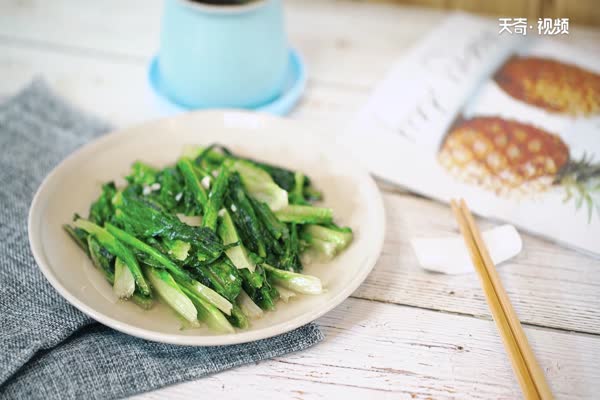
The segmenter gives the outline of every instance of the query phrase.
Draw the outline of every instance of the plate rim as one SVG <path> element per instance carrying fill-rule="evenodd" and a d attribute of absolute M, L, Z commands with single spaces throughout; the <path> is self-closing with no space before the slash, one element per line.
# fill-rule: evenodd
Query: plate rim
<path fill-rule="evenodd" d="M 383 249 L 386 223 L 382 195 L 373 178 L 358 160 L 354 158 L 350 152 L 344 150 L 343 155 L 356 166 L 356 171 L 361 173 L 374 197 L 376 204 L 370 205 L 375 214 L 374 221 L 381 228 L 377 230 L 377 238 L 372 238 L 374 251 L 364 259 L 364 266 L 342 291 L 327 301 L 316 311 L 306 312 L 288 321 L 283 322 L 254 331 L 237 331 L 233 334 L 193 335 L 181 335 L 158 332 L 120 321 L 94 309 L 78 299 L 59 281 L 52 271 L 43 249 L 40 229 L 33 225 L 43 215 L 44 205 L 40 203 L 43 195 L 47 192 L 49 184 L 58 173 L 81 154 L 108 141 L 116 140 L 131 131 L 163 122 L 185 118 L 192 114 L 206 114 L 210 119 L 210 114 L 222 115 L 229 112 L 240 113 L 285 123 L 294 123 L 307 134 L 316 138 L 321 130 L 317 127 L 302 121 L 291 120 L 267 114 L 241 110 L 217 109 L 219 110 L 200 110 L 148 121 L 113 130 L 83 145 L 62 159 L 43 180 L 36 191 L 29 209 L 27 222 L 29 245 L 35 261 L 44 276 L 58 293 L 62 297 L 79 310 L 95 320 L 120 332 L 151 341 L 178 345 L 205 346 L 228 345 L 246 343 L 281 335 L 312 322 L 332 310 L 349 297 L 362 284 L 374 267 Z M 335 142 L 325 134 L 319 137 L 320 142 Z"/>

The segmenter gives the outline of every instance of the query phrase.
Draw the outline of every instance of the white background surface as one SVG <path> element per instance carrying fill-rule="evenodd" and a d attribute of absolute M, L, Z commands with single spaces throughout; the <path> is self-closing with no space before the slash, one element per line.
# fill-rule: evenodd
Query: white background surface
<path fill-rule="evenodd" d="M 521 394 L 486 304 L 476 276 L 442 276 L 420 270 L 408 241 L 411 237 L 456 234 L 457 227 L 448 207 L 398 190 L 381 182 L 386 209 L 387 229 L 383 254 L 367 281 L 346 302 L 319 320 L 327 339 L 309 350 L 141 395 L 139 399 L 244 398 L 280 399 L 369 398 L 445 399 L 518 398 Z M 161 4 L 158 0 L 98 1 L 56 0 L 1 0 L 0 13 L 0 96 L 10 95 L 36 76 L 42 76 L 60 93 L 79 106 L 122 126 L 161 115 L 146 86 L 146 68 L 158 41 Z M 309 69 L 309 86 L 303 101 L 291 117 L 312 122 L 334 133 L 355 113 L 390 66 L 411 45 L 445 16 L 438 11 L 341 1 L 286 0 L 285 6 L 290 42 L 303 53 Z M 500 266 L 501 277 L 557 399 L 595 398 L 600 391 L 600 261 L 525 234 L 523 251 L 517 258 Z M 600 31 L 572 28 L 566 43 L 575 38 L 590 52 L 600 53 Z M 492 225 L 483 221 L 482 229 Z"/>

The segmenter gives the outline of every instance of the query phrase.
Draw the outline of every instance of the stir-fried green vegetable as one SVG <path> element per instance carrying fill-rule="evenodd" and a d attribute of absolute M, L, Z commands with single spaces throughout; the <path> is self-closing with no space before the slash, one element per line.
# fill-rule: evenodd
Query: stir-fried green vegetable
<path fill-rule="evenodd" d="M 301 238 L 307 246 L 307 252 L 311 255 L 315 255 L 319 258 L 324 261 L 330 260 L 350 245 L 353 237 L 352 231 L 348 228 L 340 228 L 333 224 L 321 225 L 308 224 L 303 226 L 301 233 Z"/>
<path fill-rule="evenodd" d="M 109 233 L 106 229 L 102 228 L 95 224 L 83 219 L 78 219 L 73 223 L 76 227 L 84 230 L 93 237 L 109 252 L 114 256 L 120 258 L 127 266 L 133 275 L 136 282 L 137 286 L 143 294 L 148 295 L 150 294 L 150 289 L 142 274 L 140 267 L 133 253 L 122 243 Z"/>
<path fill-rule="evenodd" d="M 246 249 L 239 238 L 237 231 L 229 213 L 227 210 L 223 209 L 222 214 L 221 221 L 218 228 L 218 233 L 225 245 L 234 245 L 225 251 L 226 255 L 236 268 L 241 270 L 246 269 L 252 272 L 255 270 L 256 265 L 250 258 Z"/>
<path fill-rule="evenodd" d="M 133 275 L 126 265 L 118 256 L 115 260 L 114 269 L 115 267 L 113 290 L 115 294 L 118 298 L 128 298 L 133 295 L 135 288 L 135 280 Z"/>
<path fill-rule="evenodd" d="M 323 290 L 321 282 L 317 277 L 301 273 L 304 255 L 316 255 L 328 260 L 343 251 L 352 241 L 352 229 L 334 225 L 332 209 L 314 206 L 310 203 L 322 197 L 305 174 L 236 155 L 222 146 L 190 147 L 175 164 L 161 169 L 139 161 L 133 163 L 124 187 L 117 187 L 113 181 L 102 185 L 100 196 L 91 204 L 87 220 L 75 215 L 73 224 L 64 226 L 65 231 L 88 256 L 110 284 L 116 297 L 133 302 L 143 308 L 151 308 L 156 295 L 177 314 L 188 327 L 196 327 L 202 321 L 215 332 L 229 333 L 249 327 L 252 319 L 260 318 L 266 310 L 274 310 L 280 298 L 286 302 L 298 294 L 319 294 Z"/>
<path fill-rule="evenodd" d="M 171 275 L 166 270 L 162 270 L 147 266 L 145 270 L 146 275 L 152 284 L 154 289 L 165 302 L 168 305 L 187 321 L 193 322 L 197 320 L 197 310 L 193 303 L 177 284 Z"/>
<path fill-rule="evenodd" d="M 285 271 L 271 266 L 267 264 L 263 264 L 264 267 L 267 271 L 269 279 L 270 278 L 276 283 L 287 289 L 303 294 L 320 294 L 322 291 L 322 285 L 320 280 L 316 277 L 309 275 L 301 274 L 289 271 Z"/>
<path fill-rule="evenodd" d="M 302 224 L 328 224 L 332 222 L 333 218 L 333 210 L 329 208 L 323 208 L 304 205 L 290 205 L 276 212 L 277 218 L 282 222 Z"/>

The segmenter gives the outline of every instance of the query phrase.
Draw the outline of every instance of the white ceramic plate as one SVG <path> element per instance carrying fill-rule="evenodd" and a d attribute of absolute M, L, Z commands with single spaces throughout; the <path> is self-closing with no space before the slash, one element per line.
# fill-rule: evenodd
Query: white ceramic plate
<path fill-rule="evenodd" d="M 176 344 L 205 346 L 241 343 L 266 338 L 292 330 L 316 319 L 342 302 L 359 286 L 374 266 L 382 247 L 384 235 L 384 214 L 381 196 L 371 176 L 321 134 L 296 122 L 265 115 L 234 111 L 205 111 L 186 114 L 125 129 L 105 136 L 81 148 L 67 158 L 44 180 L 33 200 L 29 215 L 29 238 L 33 254 L 43 273 L 58 292 L 73 305 L 99 322 L 123 332 L 149 340 Z M 266 313 L 262 318 L 254 321 L 249 329 L 226 335 L 217 335 L 205 328 L 180 330 L 181 323 L 166 306 L 159 304 L 147 312 L 131 303 L 117 300 L 112 293 L 112 289 L 83 253 L 61 228 L 62 224 L 70 222 L 75 211 L 85 216 L 92 201 L 99 195 L 101 183 L 112 180 L 120 181 L 134 160 L 142 160 L 158 167 L 173 163 L 187 144 L 207 144 L 218 142 L 241 154 L 303 171 L 313 179 L 316 186 L 324 192 L 326 206 L 333 206 L 336 222 L 353 228 L 356 238 L 347 250 L 331 262 L 306 266 L 305 273 L 317 275 L 323 282 L 327 292 L 316 296 L 298 295 L 288 303 L 279 302 L 276 311 Z"/>

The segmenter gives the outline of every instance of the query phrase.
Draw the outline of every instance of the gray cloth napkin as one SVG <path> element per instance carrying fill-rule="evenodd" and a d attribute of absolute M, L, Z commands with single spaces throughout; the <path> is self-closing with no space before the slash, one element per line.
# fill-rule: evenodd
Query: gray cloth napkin
<path fill-rule="evenodd" d="M 107 131 L 108 125 L 75 109 L 53 94 L 42 81 L 35 81 L 16 96 L 0 105 L 0 399 L 65 399 L 74 398 L 97 399 L 118 398 L 197 378 L 233 367 L 304 349 L 322 340 L 323 336 L 316 325 L 310 324 L 286 334 L 248 344 L 216 347 L 189 347 L 160 344 L 125 335 L 95 322 L 65 301 L 44 278 L 31 255 L 27 234 L 27 214 L 33 196 L 41 181 L 61 159 L 83 144 Z"/>

